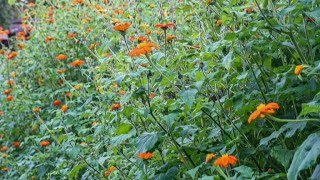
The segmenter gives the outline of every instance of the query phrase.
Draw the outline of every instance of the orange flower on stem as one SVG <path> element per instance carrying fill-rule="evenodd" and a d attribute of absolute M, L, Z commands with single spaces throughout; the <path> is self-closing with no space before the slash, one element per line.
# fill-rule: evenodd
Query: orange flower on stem
<path fill-rule="evenodd" d="M 165 30 L 170 27 L 175 27 L 175 24 L 173 23 L 167 23 L 165 24 L 157 24 L 153 27 L 158 28 L 160 28 L 164 30 Z"/>
<path fill-rule="evenodd" d="M 213 157 L 215 157 L 215 154 L 211 153 L 210 153 L 206 155 L 206 159 L 205 162 L 208 163 L 212 160 Z"/>
<path fill-rule="evenodd" d="M 4 91 L 3 94 L 6 95 L 10 94 L 12 91 L 12 89 L 8 89 Z"/>
<path fill-rule="evenodd" d="M 7 79 L 7 84 L 12 85 L 14 84 L 14 81 L 10 79 L 8 81 Z"/>
<path fill-rule="evenodd" d="M 138 152 L 137 157 L 143 160 L 147 160 L 152 158 L 154 155 L 153 153 L 147 152 L 145 153 L 139 153 Z"/>
<path fill-rule="evenodd" d="M 301 74 L 302 70 L 303 70 L 303 66 L 301 65 L 297 65 L 294 70 L 294 74 L 297 75 Z"/>
<path fill-rule="evenodd" d="M 11 53 L 10 51 L 7 55 L 7 59 L 9 60 L 15 58 L 17 55 L 17 53 L 13 51 Z"/>
<path fill-rule="evenodd" d="M 60 109 L 62 112 L 66 112 L 67 110 L 67 105 L 62 105 L 60 108 Z"/>
<path fill-rule="evenodd" d="M 116 167 L 115 166 L 111 166 L 105 173 L 104 176 L 106 177 L 110 175 L 115 169 L 116 171 Z"/>
<path fill-rule="evenodd" d="M 112 104 L 110 108 L 110 112 L 114 110 L 114 109 L 118 109 L 122 106 L 119 104 Z"/>
<path fill-rule="evenodd" d="M 41 111 L 41 108 L 33 108 L 32 112 L 36 113 Z"/>
<path fill-rule="evenodd" d="M 48 43 L 56 38 L 49 36 L 48 36 L 45 38 L 45 43 Z"/>
<path fill-rule="evenodd" d="M 46 140 L 44 140 L 40 142 L 40 146 L 43 147 L 50 145 L 50 142 Z"/>
<path fill-rule="evenodd" d="M 2 171 L 7 172 L 8 172 L 9 169 L 7 168 L 2 168 Z"/>
<path fill-rule="evenodd" d="M 68 56 L 64 54 L 60 54 L 54 59 L 58 61 L 64 60 L 68 58 Z"/>
<path fill-rule="evenodd" d="M 74 61 L 69 64 L 71 67 L 75 67 L 75 66 L 79 67 L 83 64 L 85 64 L 85 61 L 81 60 L 76 60 Z"/>
<path fill-rule="evenodd" d="M 218 166 L 222 167 L 227 168 L 229 164 L 232 165 L 236 164 L 237 160 L 237 158 L 233 156 L 227 154 L 223 154 L 225 155 L 221 155 L 223 156 L 219 158 L 215 161 L 215 165 Z"/>
<path fill-rule="evenodd" d="M 18 141 L 14 141 L 13 144 L 14 149 L 15 148 L 19 148 L 20 146 L 20 142 Z"/>
<path fill-rule="evenodd" d="M 264 118 L 265 116 L 265 114 L 271 114 L 275 113 L 275 110 L 278 109 L 279 109 L 279 105 L 276 103 L 271 102 L 266 105 L 264 104 L 260 104 L 256 109 L 256 111 L 255 111 L 250 115 L 248 119 L 248 123 L 250 123 L 257 118 Z"/>
<path fill-rule="evenodd" d="M 130 27 L 131 23 L 129 22 L 125 22 L 127 23 L 119 23 L 112 28 L 117 31 L 124 32 Z"/>
<path fill-rule="evenodd" d="M 166 41 L 170 42 L 174 39 L 176 39 L 176 36 L 172 35 L 168 35 L 166 38 Z"/>
<path fill-rule="evenodd" d="M 7 96 L 6 100 L 8 101 L 12 101 L 14 98 L 14 97 L 10 95 L 11 96 Z"/>
<path fill-rule="evenodd" d="M 9 148 L 6 146 L 4 146 L 0 148 L 0 151 L 5 151 Z"/>
<path fill-rule="evenodd" d="M 60 105 L 60 101 L 59 100 L 55 100 L 53 103 L 54 106 L 59 106 Z"/>

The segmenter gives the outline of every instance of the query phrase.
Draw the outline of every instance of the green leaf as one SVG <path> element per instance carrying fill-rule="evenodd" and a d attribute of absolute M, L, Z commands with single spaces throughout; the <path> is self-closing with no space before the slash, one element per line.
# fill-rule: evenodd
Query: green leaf
<path fill-rule="evenodd" d="M 118 127 L 116 133 L 117 135 L 126 134 L 132 129 L 132 125 L 130 124 L 124 123 L 119 126 L 121 127 Z"/>
<path fill-rule="evenodd" d="M 68 175 L 68 178 L 71 179 L 75 178 L 75 175 L 76 177 L 79 171 L 87 166 L 85 163 L 81 163 L 83 164 L 79 164 L 75 166 L 74 166 Z"/>
<path fill-rule="evenodd" d="M 235 168 L 233 169 L 242 175 L 239 177 L 244 178 L 249 178 L 253 177 L 253 170 L 249 167 L 243 165 Z"/>
<path fill-rule="evenodd" d="M 233 53 L 231 50 L 222 60 L 222 65 L 228 70 L 230 70 L 232 61 L 233 61 L 233 55 L 232 57 Z"/>
<path fill-rule="evenodd" d="M 154 148 L 155 144 L 158 142 L 159 138 L 159 134 L 155 133 L 144 133 L 146 134 L 142 134 L 139 138 L 137 144 L 137 148 L 136 153 L 140 153 L 147 152 Z"/>
<path fill-rule="evenodd" d="M 163 116 L 163 118 L 166 122 L 169 129 L 170 129 L 177 118 L 179 114 L 180 113 L 173 113 Z"/>
<path fill-rule="evenodd" d="M 297 179 L 297 177 L 300 171 L 306 169 L 315 164 L 318 157 L 320 153 L 320 137 L 318 134 L 314 133 L 308 136 L 308 137 L 297 150 L 294 155 L 293 159 L 287 174 L 287 178 L 290 179 Z"/>
<path fill-rule="evenodd" d="M 320 176 L 320 164 L 318 164 L 315 169 L 311 177 L 311 180 L 317 180 Z"/>
<path fill-rule="evenodd" d="M 8 0 L 8 4 L 11 5 L 15 4 L 16 0 Z"/>
<path fill-rule="evenodd" d="M 302 104 L 302 110 L 299 115 L 299 117 L 302 116 L 312 113 L 319 113 L 320 111 L 320 104 L 309 103 L 307 104 Z"/>
<path fill-rule="evenodd" d="M 130 138 L 134 135 L 135 135 L 136 131 L 134 129 L 132 130 L 127 134 L 124 134 L 114 137 L 111 138 L 111 144 L 110 146 L 111 148 L 116 146 L 120 144 L 124 141 Z"/>
<path fill-rule="evenodd" d="M 272 157 L 278 161 L 281 165 L 287 169 L 289 166 L 289 164 L 294 154 L 294 151 L 292 150 L 283 149 L 281 146 L 276 146 L 274 147 L 273 147 L 270 154 L 271 156 Z"/>
<path fill-rule="evenodd" d="M 170 168 L 166 173 L 161 173 L 155 177 L 155 180 L 164 180 L 175 179 L 175 178 L 177 175 L 179 171 L 178 167 L 174 167 Z"/>
<path fill-rule="evenodd" d="M 191 89 L 187 90 L 180 92 L 180 96 L 183 102 L 191 109 L 193 103 L 195 99 L 195 95 L 197 94 L 198 90 L 196 89 Z"/>
<path fill-rule="evenodd" d="M 191 179 L 194 179 L 196 175 L 197 171 L 198 173 L 199 168 L 200 168 L 204 165 L 202 164 L 186 172 L 188 174 L 193 178 Z"/>

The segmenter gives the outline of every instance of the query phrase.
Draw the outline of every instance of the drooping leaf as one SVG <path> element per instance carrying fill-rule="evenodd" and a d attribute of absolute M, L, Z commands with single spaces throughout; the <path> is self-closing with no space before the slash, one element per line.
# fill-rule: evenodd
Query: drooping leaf
<path fill-rule="evenodd" d="M 320 138 L 319 134 L 315 133 L 312 134 L 308 136 L 308 137 L 301 145 L 297 150 L 294 155 L 293 159 L 287 174 L 287 178 L 292 180 L 297 179 L 298 175 L 300 171 L 306 169 L 315 164 L 318 157 L 320 153 Z"/>
<path fill-rule="evenodd" d="M 83 164 L 79 164 L 73 167 L 71 171 L 69 172 L 68 177 L 70 179 L 72 179 L 76 177 L 79 171 L 87 166 L 85 163 L 81 163 Z"/>
<path fill-rule="evenodd" d="M 140 135 L 139 140 L 138 138 L 136 153 L 141 153 L 150 151 L 153 147 L 154 149 L 155 144 L 158 142 L 159 138 L 160 135 L 157 133 L 147 133 Z"/>

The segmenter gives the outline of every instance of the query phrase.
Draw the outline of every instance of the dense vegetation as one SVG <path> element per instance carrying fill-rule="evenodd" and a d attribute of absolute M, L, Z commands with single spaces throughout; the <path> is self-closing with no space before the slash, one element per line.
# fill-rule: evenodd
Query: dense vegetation
<path fill-rule="evenodd" d="M 233 0 L 173 0 L 169 1 L 131 0 L 116 1 L 64 0 L 47 0 L 27 4 L 15 2 L 14 6 L 25 9 L 21 17 L 25 31 L 12 38 L 9 46 L 0 50 L 1 95 L 0 118 L 0 179 L 184 179 L 316 179 L 320 177 L 319 155 L 320 151 L 320 83 L 319 79 L 320 61 L 320 0 L 241 1 Z M 9 33 L 2 28 L 0 33 Z"/>

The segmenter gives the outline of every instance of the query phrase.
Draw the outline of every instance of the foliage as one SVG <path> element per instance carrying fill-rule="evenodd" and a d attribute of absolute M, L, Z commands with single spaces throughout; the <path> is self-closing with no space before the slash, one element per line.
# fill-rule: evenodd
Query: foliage
<path fill-rule="evenodd" d="M 2 153 L 0 179 L 224 179 L 307 179 L 319 175 L 319 128 L 320 84 L 319 80 L 320 54 L 320 17 L 319 0 L 269 1 L 213 1 L 189 0 L 167 1 L 116 1 L 46 0 L 34 4 L 15 3 L 17 7 L 24 8 L 23 25 L 27 33 L 12 37 L 10 45 L 0 56 L 1 90 L 0 143 Z M 143 36 L 151 43 L 140 43 L 138 36 Z M 215 156 L 205 157 L 212 152 Z M 17 57 L 10 53 L 16 51 Z M 9 102 L 8 95 L 13 97 Z M 166 37 L 172 38 L 166 42 Z"/>

